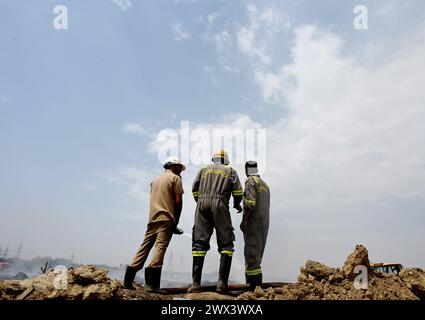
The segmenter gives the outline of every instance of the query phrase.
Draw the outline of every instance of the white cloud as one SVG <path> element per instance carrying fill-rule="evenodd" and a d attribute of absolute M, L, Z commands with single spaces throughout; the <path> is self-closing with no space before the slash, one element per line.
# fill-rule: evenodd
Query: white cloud
<path fill-rule="evenodd" d="M 234 38 L 228 30 L 223 30 L 210 36 L 209 32 L 204 35 L 204 39 L 208 42 L 213 44 L 215 48 L 218 59 L 218 62 L 220 66 L 224 71 L 232 73 L 239 73 L 239 69 L 234 62 L 235 56 L 233 51 L 234 47 Z"/>
<path fill-rule="evenodd" d="M 220 53 L 222 53 L 229 49 L 232 45 L 232 37 L 228 31 L 226 30 L 224 30 L 219 33 L 215 34 L 213 38 L 215 42 L 216 50 Z"/>
<path fill-rule="evenodd" d="M 112 0 L 113 3 L 119 8 L 123 11 L 125 11 L 129 10 L 132 6 L 132 4 L 130 0 Z"/>
<path fill-rule="evenodd" d="M 214 23 L 215 21 L 221 17 L 221 14 L 218 12 L 213 12 L 207 16 L 207 19 L 210 24 Z"/>
<path fill-rule="evenodd" d="M 130 133 L 137 134 L 141 135 L 148 134 L 148 133 L 140 124 L 136 123 L 127 123 L 124 127 L 123 131 L 126 133 Z"/>
<path fill-rule="evenodd" d="M 375 69 L 368 69 L 358 64 L 354 58 L 342 54 L 343 40 L 336 35 L 310 26 L 297 28 L 295 35 L 295 42 L 292 52 L 293 61 L 274 72 L 263 74 L 257 71 L 256 79 L 266 100 L 272 99 L 285 105 L 289 115 L 268 130 L 272 134 L 268 168 L 275 168 L 272 179 L 289 182 L 280 188 L 283 194 L 290 194 L 291 202 L 305 203 L 304 194 L 308 194 L 310 200 L 336 201 L 340 200 L 361 201 L 391 197 L 423 197 L 425 189 L 425 150 L 417 147 L 422 144 L 425 131 L 420 120 L 425 118 L 425 93 L 420 87 L 425 81 L 425 75 L 419 71 L 425 68 L 425 49 L 419 47 L 402 50 L 392 61 Z M 284 170 L 276 170 L 279 163 Z M 398 79 L 404 79 L 401 84 Z"/>
<path fill-rule="evenodd" d="M 254 58 L 258 58 L 265 64 L 270 64 L 272 58 L 266 53 L 265 49 L 261 47 L 257 47 L 255 44 L 254 33 L 251 29 L 243 28 L 238 32 L 238 44 L 241 51 L 245 53 Z"/>
<path fill-rule="evenodd" d="M 274 193 L 281 196 L 272 200 L 273 212 L 287 212 L 285 222 L 280 224 L 301 232 L 315 233 L 317 229 L 332 231 L 342 246 L 339 251 L 340 256 L 357 242 L 368 242 L 378 250 L 383 250 L 376 239 L 386 242 L 394 238 L 393 226 L 407 220 L 411 220 L 410 230 L 416 229 L 418 209 L 402 213 L 403 219 L 394 207 L 385 210 L 392 220 L 382 221 L 382 210 L 376 208 L 383 203 L 398 203 L 423 201 L 425 193 L 425 150 L 424 146 L 425 128 L 422 123 L 425 118 L 425 92 L 421 87 L 425 80 L 425 49 L 418 46 L 405 47 L 382 65 L 368 67 L 361 65 L 355 57 L 344 54 L 344 41 L 338 36 L 311 26 L 305 26 L 296 29 L 291 63 L 283 65 L 274 71 L 263 71 L 257 66 L 253 72 L 266 100 L 284 106 L 286 115 L 268 130 L 269 137 L 267 177 Z M 325 250 L 330 241 L 322 232 L 316 236 L 317 251 L 330 259 Z M 411 246 L 408 235 L 399 230 L 399 240 Z M 387 231 L 380 228 L 376 235 L 370 235 L 374 227 L 385 224 Z M 293 240 L 308 250 L 308 244 L 294 236 Z M 303 262 L 299 252 L 292 252 L 294 259 Z M 403 257 L 403 250 L 391 253 Z M 291 211 L 303 217 L 298 219 Z M 356 230 L 355 223 L 360 224 Z M 293 250 L 287 247 L 288 253 Z"/>
<path fill-rule="evenodd" d="M 272 48 L 276 45 L 276 35 L 283 33 L 290 29 L 291 25 L 289 19 L 278 10 L 271 7 L 259 8 L 252 4 L 247 4 L 248 21 L 248 25 L 240 27 L 237 33 L 237 40 L 240 51 L 253 61 L 259 60 L 262 64 L 267 65 L 271 64 L 272 60 Z M 277 44 L 283 41 L 279 40 Z"/>
<path fill-rule="evenodd" d="M 177 22 L 173 24 L 172 25 L 173 39 L 176 41 L 183 41 L 189 39 L 190 39 L 191 36 L 189 32 L 183 25 L 181 22 Z"/>
<path fill-rule="evenodd" d="M 129 166 L 123 166 L 116 169 L 108 171 L 100 172 L 97 175 L 99 178 L 119 187 L 128 195 L 127 204 L 127 209 L 134 208 L 139 211 L 146 212 L 149 206 L 150 190 L 150 183 L 152 176 L 152 171 L 144 168 Z M 129 214 L 127 211 L 125 214 Z"/>
<path fill-rule="evenodd" d="M 213 45 L 216 51 L 218 63 L 222 70 L 232 73 L 239 73 L 247 68 L 246 62 L 239 58 L 241 54 L 248 59 L 248 63 L 259 64 L 269 67 L 273 62 L 273 56 L 277 53 L 281 53 L 281 47 L 287 37 L 286 34 L 290 29 L 291 25 L 289 18 L 270 5 L 258 7 L 250 3 L 247 7 L 247 20 L 245 24 L 233 23 L 231 24 L 224 22 L 225 28 L 218 32 L 212 27 L 217 19 L 222 17 L 222 13 L 214 12 L 209 15 L 206 31 L 203 35 L 203 40 L 207 43 Z M 277 41 L 278 37 L 282 38 Z"/>

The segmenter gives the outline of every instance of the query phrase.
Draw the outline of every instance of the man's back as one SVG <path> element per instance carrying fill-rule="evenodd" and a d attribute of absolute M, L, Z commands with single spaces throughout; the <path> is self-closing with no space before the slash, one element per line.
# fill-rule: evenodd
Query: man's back
<path fill-rule="evenodd" d="M 168 221 L 175 222 L 175 212 L 174 203 L 175 195 L 179 194 L 183 194 L 183 190 L 181 178 L 170 170 L 165 170 L 162 174 L 154 178 L 151 184 L 150 203 L 149 223 L 161 221 Z"/>
<path fill-rule="evenodd" d="M 269 213 L 270 205 L 270 191 L 268 186 L 264 180 L 258 175 L 254 175 L 247 178 L 246 190 L 249 194 L 249 189 L 253 187 L 255 194 L 255 199 L 256 203 L 255 210 L 258 210 L 264 213 Z"/>
<path fill-rule="evenodd" d="M 200 170 L 193 184 L 193 188 L 194 195 L 198 196 L 200 199 L 223 198 L 228 204 L 232 191 L 234 195 L 242 195 L 242 190 L 237 173 L 231 166 L 218 163 L 214 163 Z"/>

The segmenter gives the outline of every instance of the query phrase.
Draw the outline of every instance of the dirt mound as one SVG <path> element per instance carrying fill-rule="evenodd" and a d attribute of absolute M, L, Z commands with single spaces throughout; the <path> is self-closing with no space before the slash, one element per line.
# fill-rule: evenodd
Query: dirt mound
<path fill-rule="evenodd" d="M 73 269 L 68 269 L 66 279 L 67 283 L 66 288 L 57 288 L 57 279 L 58 273 L 52 271 L 34 278 L 19 281 L 15 280 L 0 281 L 0 299 L 11 300 L 38 300 L 45 299 L 49 300 L 53 299 L 70 300 L 89 300 L 93 299 L 100 300 L 120 299 L 129 300 L 158 300 L 179 299 L 202 300 L 210 300 L 233 299 L 230 297 L 211 292 L 206 292 L 198 294 L 163 295 L 146 293 L 140 284 L 136 284 L 136 290 L 128 290 L 123 288 L 122 281 L 111 279 L 107 276 L 109 270 L 99 269 L 92 265 L 86 265 Z"/>
<path fill-rule="evenodd" d="M 281 287 L 263 289 L 258 286 L 254 292 L 246 292 L 238 296 L 237 299 L 244 300 L 316 300 L 320 299 L 333 300 L 371 299 L 376 300 L 410 300 L 425 299 L 425 272 L 420 269 L 403 269 L 399 275 L 387 274 L 371 270 L 367 250 L 364 246 L 359 245 L 347 258 L 342 268 L 332 268 L 315 261 L 308 260 L 305 266 L 301 268 L 297 283 L 291 284 Z M 171 299 L 206 300 L 229 300 L 235 298 L 230 296 L 218 294 L 214 292 L 205 292 L 197 294 L 176 294 L 162 295 L 146 293 L 141 285 L 137 284 L 135 290 L 127 290 L 123 288 L 121 281 L 111 279 L 107 276 L 108 271 L 104 269 L 98 269 L 91 264 L 73 269 L 68 269 L 66 276 L 66 288 L 58 288 L 58 272 L 52 271 L 31 279 L 0 281 L 0 299 L 20 300 L 24 299 L 31 300 L 37 299 L 100 300 L 118 299 L 133 300 L 167 300 Z M 357 276 L 356 269 L 359 264 L 367 268 L 367 287 L 356 289 L 354 284 Z"/>
<path fill-rule="evenodd" d="M 364 246 L 358 245 L 353 253 L 348 256 L 342 269 L 331 268 L 315 261 L 307 261 L 305 267 L 301 268 L 297 283 L 277 288 L 271 288 L 264 290 L 259 287 L 252 293 L 247 292 L 240 295 L 237 299 L 248 300 L 266 299 L 271 300 L 361 300 L 365 299 L 374 300 L 416 300 L 425 298 L 425 272 L 420 269 L 403 269 L 399 276 L 391 274 L 385 274 L 371 269 L 367 250 Z M 354 280 L 359 275 L 355 271 L 356 266 L 364 266 L 368 269 L 367 287 L 356 289 L 354 285 Z"/>
<path fill-rule="evenodd" d="M 366 248 L 365 247 L 361 245 L 357 245 L 354 252 L 349 255 L 346 260 L 342 269 L 344 276 L 352 280 L 359 274 L 355 272 L 356 265 L 357 266 L 364 266 L 369 269 L 370 269 L 370 264 L 368 256 L 368 252 Z"/>
<path fill-rule="evenodd" d="M 400 278 L 415 295 L 422 300 L 425 300 L 425 274 L 423 270 L 416 268 L 412 269 L 403 269 L 400 273 Z"/>
<path fill-rule="evenodd" d="M 26 299 L 110 299 L 114 298 L 122 285 L 116 280 L 112 280 L 107 277 L 108 270 L 98 269 L 91 264 L 86 266 L 82 266 L 76 269 L 69 269 L 66 277 L 67 285 L 66 289 L 57 289 L 56 285 L 58 274 L 52 271 L 34 278 L 17 281 L 6 281 L 0 282 L 0 299 L 18 299 L 16 298 Z"/>

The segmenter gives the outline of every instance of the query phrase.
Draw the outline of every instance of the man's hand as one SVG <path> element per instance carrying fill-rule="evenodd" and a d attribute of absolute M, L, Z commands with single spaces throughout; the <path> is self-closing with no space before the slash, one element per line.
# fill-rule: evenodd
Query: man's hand
<path fill-rule="evenodd" d="M 173 232 L 173 234 L 180 235 L 181 235 L 185 232 L 184 231 L 176 226 Z"/>
<path fill-rule="evenodd" d="M 246 233 L 248 228 L 248 221 L 249 213 L 247 209 L 245 208 L 243 213 L 243 217 L 240 226 L 240 230 L 244 233 Z"/>
<path fill-rule="evenodd" d="M 239 227 L 243 233 L 246 233 L 246 230 L 248 226 L 247 225 L 247 224 L 242 221 Z"/>
<path fill-rule="evenodd" d="M 240 230 L 244 233 L 246 233 L 247 229 L 247 221 L 244 219 L 243 219 L 240 225 Z"/>
<path fill-rule="evenodd" d="M 241 213 L 243 209 L 242 209 L 241 205 L 236 206 L 234 207 L 237 211 L 237 213 Z"/>

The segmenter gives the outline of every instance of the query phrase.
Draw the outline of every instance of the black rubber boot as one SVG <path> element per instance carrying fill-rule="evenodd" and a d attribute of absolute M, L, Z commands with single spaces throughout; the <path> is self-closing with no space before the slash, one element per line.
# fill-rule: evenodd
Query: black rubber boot
<path fill-rule="evenodd" d="M 133 290 L 135 289 L 133 286 L 133 282 L 135 278 L 137 271 L 135 268 L 128 266 L 127 266 L 124 278 L 124 288 L 127 289 Z"/>
<path fill-rule="evenodd" d="M 199 293 L 202 291 L 201 284 L 202 271 L 205 258 L 204 256 L 194 256 L 193 259 L 192 279 L 193 281 L 192 286 L 188 289 L 188 293 Z"/>
<path fill-rule="evenodd" d="M 254 289 L 258 286 L 262 287 L 262 273 L 255 275 L 247 275 L 246 273 L 246 281 L 248 285 L 249 283 L 249 290 L 252 292 L 256 290 Z"/>
<path fill-rule="evenodd" d="M 160 289 L 160 283 L 161 279 L 162 267 L 158 267 L 154 268 L 150 267 L 146 267 L 148 268 L 145 268 L 145 284 L 144 291 L 150 293 L 165 294 L 168 292 Z"/>
<path fill-rule="evenodd" d="M 217 285 L 216 292 L 220 293 L 224 293 L 223 294 L 228 292 L 228 282 L 230 271 L 232 259 L 232 257 L 226 254 L 221 254 L 220 264 L 219 275 L 219 280 Z"/>

